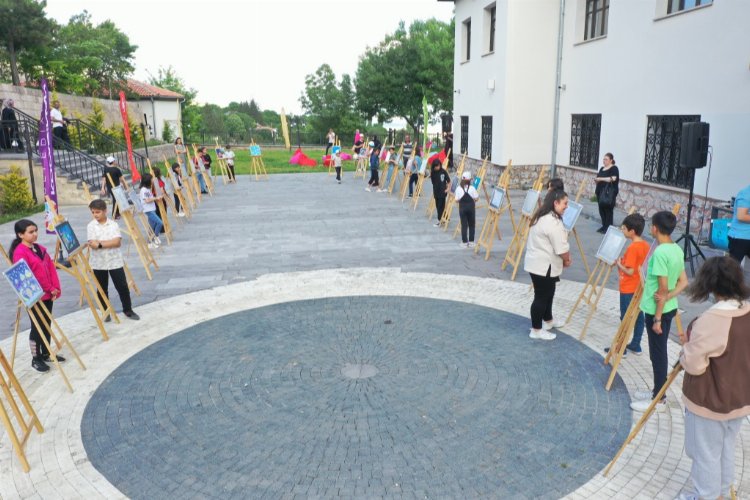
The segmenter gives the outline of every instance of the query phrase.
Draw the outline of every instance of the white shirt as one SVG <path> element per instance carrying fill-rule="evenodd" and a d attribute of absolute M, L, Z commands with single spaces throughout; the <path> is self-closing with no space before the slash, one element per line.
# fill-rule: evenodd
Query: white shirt
<path fill-rule="evenodd" d="M 470 183 L 467 191 L 470 197 L 476 201 L 479 197 L 478 193 L 472 184 Z M 463 188 L 459 185 L 456 189 L 455 194 L 455 199 L 458 201 L 464 196 L 465 192 Z"/>
<path fill-rule="evenodd" d="M 559 256 L 569 251 L 568 234 L 563 225 L 561 219 L 552 213 L 548 213 L 542 217 L 530 228 L 527 242 L 524 266 L 525 271 L 545 277 L 551 266 L 550 277 L 556 277 L 562 275 L 563 265 L 563 259 Z"/>
<path fill-rule="evenodd" d="M 233 151 L 229 150 L 224 152 L 223 157 L 226 161 L 229 166 L 233 166 L 234 164 L 235 153 Z"/>
<path fill-rule="evenodd" d="M 147 199 L 153 199 L 154 197 L 151 191 L 147 187 L 142 187 L 139 194 L 143 205 L 143 209 L 144 213 L 156 211 L 156 206 L 155 201 L 146 202 Z"/>
<path fill-rule="evenodd" d="M 52 127 L 55 128 L 62 127 L 63 125 L 63 116 L 59 109 L 53 108 L 51 108 L 50 114 L 52 122 Z"/>
<path fill-rule="evenodd" d="M 108 248 L 97 249 L 93 248 L 90 250 L 89 261 L 92 269 L 99 270 L 111 270 L 124 267 L 124 263 L 120 247 Z M 117 222 L 108 218 L 104 224 L 100 224 L 96 220 L 92 220 L 87 226 L 87 240 L 106 241 L 122 237 Z"/>

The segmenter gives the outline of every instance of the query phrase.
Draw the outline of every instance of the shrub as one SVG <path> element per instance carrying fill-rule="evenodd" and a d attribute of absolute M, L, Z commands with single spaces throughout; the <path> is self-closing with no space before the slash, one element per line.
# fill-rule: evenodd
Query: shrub
<path fill-rule="evenodd" d="M 15 166 L 11 166 L 8 174 L 0 176 L 0 210 L 4 213 L 18 213 L 32 208 L 34 204 L 27 180 L 21 173 L 20 167 Z"/>
<path fill-rule="evenodd" d="M 175 139 L 174 133 L 170 124 L 167 120 L 164 120 L 163 123 L 162 136 L 162 140 L 166 143 L 172 143 Z"/>

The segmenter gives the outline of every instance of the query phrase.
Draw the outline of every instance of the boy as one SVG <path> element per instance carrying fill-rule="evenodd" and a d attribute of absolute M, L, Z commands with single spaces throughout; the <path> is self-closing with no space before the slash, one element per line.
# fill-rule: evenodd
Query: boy
<path fill-rule="evenodd" d="M 627 216 L 622 223 L 621 230 L 625 236 L 631 243 L 622 257 L 616 263 L 619 270 L 620 318 L 622 320 L 632 300 L 634 294 L 640 282 L 640 276 L 639 271 L 649 252 L 649 244 L 641 237 L 645 226 L 645 220 L 642 215 L 635 213 Z M 625 356 L 629 351 L 635 355 L 641 355 L 642 351 L 640 343 L 642 337 L 644 322 L 643 312 L 639 309 L 634 328 L 632 340 L 626 347 Z M 608 347 L 605 352 L 609 351 Z"/>
<path fill-rule="evenodd" d="M 672 241 L 671 235 L 676 225 L 676 216 L 668 211 L 660 211 L 652 216 L 651 234 L 656 240 L 657 245 L 649 261 L 640 308 L 645 314 L 645 323 L 654 378 L 654 386 L 652 391 L 636 391 L 635 400 L 630 406 L 635 411 L 645 411 L 667 380 L 668 358 L 667 348 L 670 325 L 678 309 L 677 297 L 689 283 L 684 268 L 684 255 L 682 249 Z M 663 411 L 666 407 L 666 397 L 656 405 L 656 411 Z"/>
<path fill-rule="evenodd" d="M 342 167 L 341 152 L 339 148 L 334 155 L 333 157 L 333 161 L 336 172 L 336 179 L 339 185 L 340 183 L 341 185 L 341 171 Z"/>
<path fill-rule="evenodd" d="M 124 269 L 124 263 L 120 249 L 121 243 L 121 235 L 118 224 L 107 217 L 107 211 L 106 202 L 98 199 L 90 202 L 89 207 L 94 219 L 87 225 L 87 246 L 91 249 L 89 259 L 90 264 L 94 272 L 96 278 L 104 293 L 108 298 L 108 278 L 111 277 L 121 301 L 124 315 L 133 320 L 137 320 L 141 318 L 132 310 L 130 294 Z M 110 321 L 111 317 L 107 314 L 105 321 Z"/>
<path fill-rule="evenodd" d="M 372 150 L 369 157 L 370 167 L 371 176 L 368 182 L 368 187 L 364 189 L 369 192 L 373 188 L 377 188 L 379 184 L 379 156 L 380 152 L 379 148 L 375 147 L 372 142 L 369 143 L 374 146 L 372 146 Z"/>
<path fill-rule="evenodd" d="M 387 166 L 385 172 L 385 176 L 382 188 L 378 189 L 378 192 L 384 192 L 388 191 L 392 176 L 397 168 L 398 161 L 398 157 L 395 151 L 395 146 L 390 146 L 388 154 L 386 158 L 386 162 Z"/>

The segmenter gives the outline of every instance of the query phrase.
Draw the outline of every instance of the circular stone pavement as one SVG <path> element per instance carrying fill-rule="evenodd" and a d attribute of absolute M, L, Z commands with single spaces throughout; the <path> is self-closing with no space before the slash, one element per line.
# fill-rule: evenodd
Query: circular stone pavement
<path fill-rule="evenodd" d="M 608 374 L 598 354 L 564 334 L 551 343 L 528 339 L 528 319 L 513 314 L 461 302 L 405 297 L 357 296 L 283 303 L 224 316 L 184 330 L 146 348 L 114 371 L 91 397 L 82 419 L 81 433 L 89 460 L 110 482 L 131 498 L 153 498 L 166 496 L 249 497 L 313 496 L 526 497 L 558 498 L 582 485 L 606 465 L 629 432 L 632 418 L 624 385 L 619 377 L 609 393 L 603 389 Z"/>

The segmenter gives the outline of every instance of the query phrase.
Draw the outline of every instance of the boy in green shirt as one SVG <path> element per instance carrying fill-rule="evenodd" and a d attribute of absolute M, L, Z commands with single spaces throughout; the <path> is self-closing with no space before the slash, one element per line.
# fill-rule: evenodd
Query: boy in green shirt
<path fill-rule="evenodd" d="M 658 244 L 648 262 L 648 268 L 644 283 L 644 291 L 640 306 L 645 315 L 645 322 L 648 338 L 650 358 L 653 367 L 654 381 L 653 391 L 636 391 L 635 401 L 631 403 L 631 409 L 638 411 L 646 410 L 667 379 L 668 363 L 667 345 L 670 327 L 678 307 L 677 297 L 689 283 L 684 268 L 684 255 L 682 249 L 672 241 L 671 235 L 676 225 L 676 216 L 668 211 L 661 211 L 652 216 L 651 234 Z M 663 411 L 666 406 L 666 397 L 657 404 L 656 411 Z"/>

